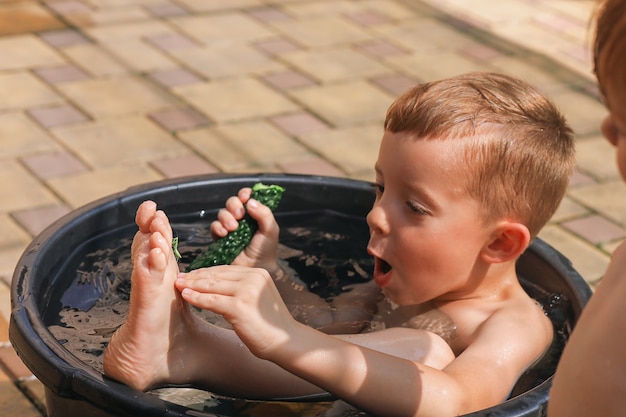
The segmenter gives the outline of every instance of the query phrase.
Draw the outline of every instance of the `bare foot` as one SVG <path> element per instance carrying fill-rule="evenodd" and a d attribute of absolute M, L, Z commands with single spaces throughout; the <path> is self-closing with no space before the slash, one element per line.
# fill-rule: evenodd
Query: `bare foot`
<path fill-rule="evenodd" d="M 146 390 L 166 381 L 173 383 L 184 383 L 176 380 L 176 370 L 172 363 L 180 364 L 179 360 L 173 357 L 177 345 L 183 343 L 187 326 L 193 318 L 187 306 L 174 286 L 179 269 L 171 247 L 172 239 L 172 230 L 164 211 L 157 211 L 155 202 L 147 201 L 140 205 L 136 214 L 136 222 L 139 228 L 132 243 L 132 256 L 133 266 L 129 313 L 125 322 L 113 336 L 105 352 L 104 359 L 104 370 L 106 375 L 139 390 Z"/>

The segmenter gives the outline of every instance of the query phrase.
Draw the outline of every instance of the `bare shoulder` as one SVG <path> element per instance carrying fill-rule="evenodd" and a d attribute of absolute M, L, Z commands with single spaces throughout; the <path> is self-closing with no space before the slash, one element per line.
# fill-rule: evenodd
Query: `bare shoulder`
<path fill-rule="evenodd" d="M 472 401 L 487 402 L 498 402 L 507 397 L 521 374 L 547 351 L 553 338 L 552 324 L 539 304 L 524 293 L 516 293 L 510 298 L 490 303 L 483 299 L 464 304 L 463 309 L 459 308 L 451 313 L 458 327 L 458 334 L 453 347 L 458 356 L 444 369 L 445 373 L 452 377 L 471 394 Z"/>

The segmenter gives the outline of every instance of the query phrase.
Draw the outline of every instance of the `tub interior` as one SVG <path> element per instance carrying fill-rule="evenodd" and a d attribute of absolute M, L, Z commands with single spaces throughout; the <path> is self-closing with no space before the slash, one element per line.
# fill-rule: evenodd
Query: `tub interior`
<path fill-rule="evenodd" d="M 170 415 L 237 415 L 260 416 L 277 415 L 278 410 L 286 415 L 327 415 L 355 416 L 364 414 L 330 398 L 295 398 L 284 401 L 259 402 L 228 398 L 188 387 L 164 388 L 148 393 L 137 393 L 101 375 L 101 355 L 107 340 L 124 318 L 124 296 L 130 289 L 129 244 L 135 231 L 134 212 L 141 201 L 152 198 L 167 212 L 180 240 L 182 268 L 206 245 L 210 236 L 208 227 L 226 198 L 242 187 L 258 181 L 283 185 L 287 190 L 276 215 L 281 228 L 281 243 L 285 245 L 283 258 L 312 291 L 323 297 L 334 295 L 345 285 L 368 280 L 374 263 L 365 250 L 369 234 L 365 218 L 373 200 L 373 190 L 369 184 L 357 181 L 302 178 L 298 176 L 261 176 L 236 178 L 204 178 L 133 189 L 128 193 L 94 203 L 61 220 L 39 236 L 25 253 L 16 270 L 17 283 L 13 295 L 12 338 L 20 356 L 47 388 L 49 396 L 87 398 L 91 395 L 121 400 L 117 411 L 121 414 L 130 392 L 136 401 L 146 402 L 144 411 L 155 407 L 169 410 Z M 519 278 L 526 291 L 542 305 L 554 324 L 556 341 L 543 359 L 524 374 L 511 394 L 511 400 L 547 383 L 554 372 L 560 353 L 579 314 L 589 295 L 584 288 L 581 295 L 568 279 L 580 280 L 567 261 L 541 240 L 537 240 L 518 262 Z M 42 341 L 41 346 L 25 346 L 24 336 L 17 328 L 22 314 L 28 314 L 28 320 Z M 90 309 L 96 308 L 111 294 L 118 298 L 114 306 L 103 304 L 114 320 L 97 320 L 89 316 Z M 76 374 L 90 381 L 84 385 L 74 384 Z M 68 381 L 67 372 L 73 377 Z"/>

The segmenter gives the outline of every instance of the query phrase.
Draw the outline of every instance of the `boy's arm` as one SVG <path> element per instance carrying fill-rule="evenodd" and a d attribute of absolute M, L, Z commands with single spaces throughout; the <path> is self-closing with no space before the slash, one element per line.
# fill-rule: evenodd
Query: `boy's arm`
<path fill-rule="evenodd" d="M 219 378 L 208 384 L 230 384 L 223 389 L 236 389 L 235 395 L 301 395 L 309 389 L 304 380 L 366 411 L 381 415 L 452 416 L 491 406 L 505 399 L 524 368 L 541 354 L 536 347 L 546 345 L 528 340 L 527 323 L 513 317 L 493 317 L 486 322 L 471 345 L 456 360 L 447 344 L 431 333 L 412 329 L 393 329 L 365 334 L 336 337 L 324 334 L 294 320 L 289 314 L 269 275 L 263 270 L 228 266 L 190 272 L 176 283 L 185 300 L 195 305 L 223 315 L 231 324 L 237 335 L 222 362 L 242 364 L 236 371 L 221 374 L 233 378 Z M 270 384 L 252 386 L 241 383 L 251 381 L 262 374 Z M 236 348 L 240 338 L 248 349 Z M 207 351 L 206 363 L 212 361 Z M 255 355 L 259 361 L 245 355 Z M 242 355 L 235 360 L 231 355 Z M 269 366 L 270 362 L 276 364 L 276 368 Z"/>

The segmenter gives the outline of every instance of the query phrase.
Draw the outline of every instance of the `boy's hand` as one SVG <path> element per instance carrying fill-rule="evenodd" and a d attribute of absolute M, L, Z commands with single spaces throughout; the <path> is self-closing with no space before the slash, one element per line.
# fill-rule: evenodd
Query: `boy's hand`
<path fill-rule="evenodd" d="M 248 187 L 241 189 L 238 194 L 227 199 L 225 206 L 218 213 L 217 220 L 211 224 L 211 233 L 214 239 L 223 237 L 238 228 L 238 221 L 245 216 L 246 210 L 253 219 L 257 221 L 259 227 L 249 244 L 234 261 L 233 265 L 260 267 L 272 272 L 279 268 L 276 259 L 279 231 L 279 227 L 271 210 L 266 206 L 250 198 L 252 189 Z"/>
<path fill-rule="evenodd" d="M 281 297 L 269 273 L 264 269 L 230 265 L 224 265 L 195 270 L 188 273 L 180 274 L 175 284 L 180 291 L 184 300 L 197 307 L 209 310 L 221 315 L 229 322 L 239 337 L 253 354 L 262 358 L 269 355 L 289 340 L 292 327 L 299 325 L 292 317 Z"/>

